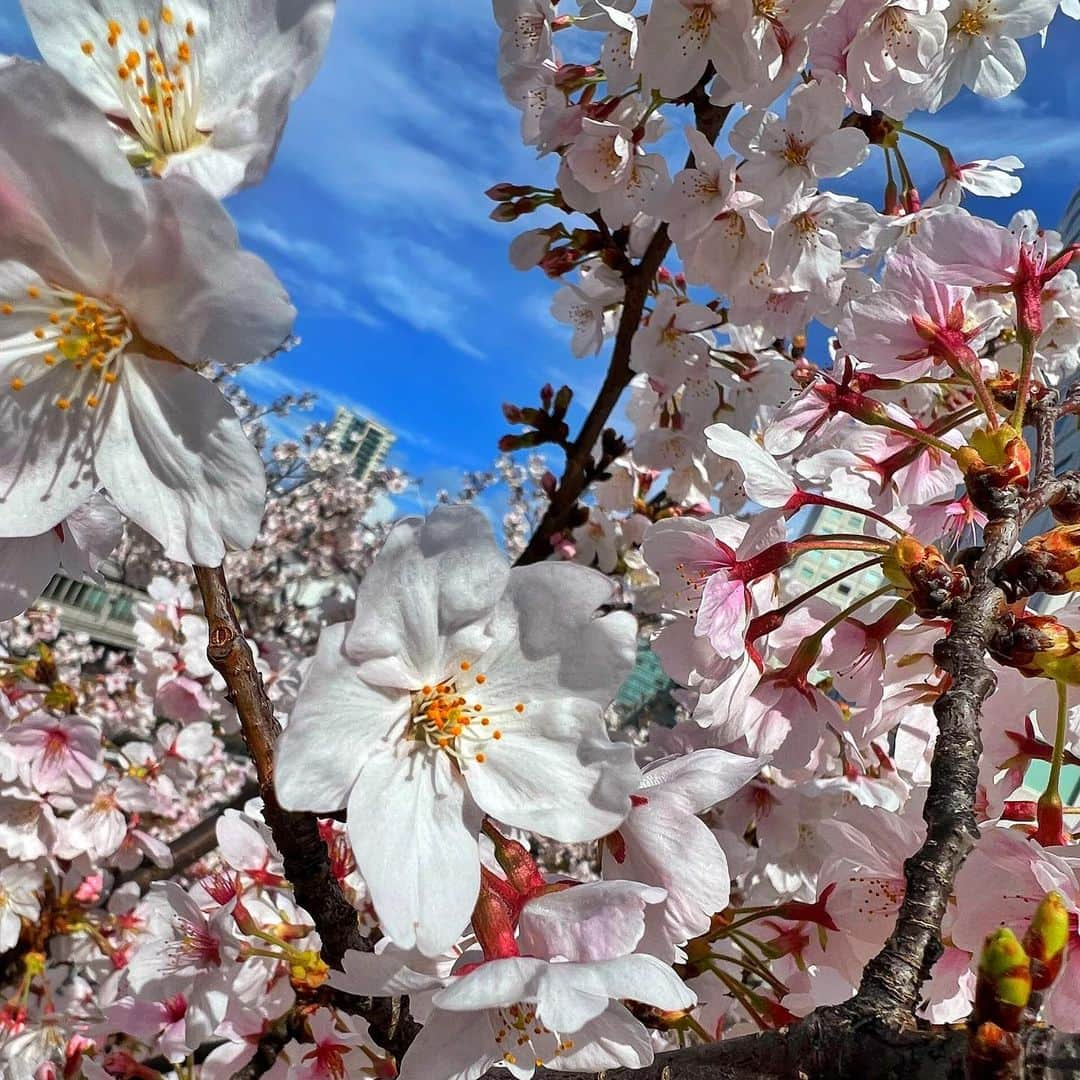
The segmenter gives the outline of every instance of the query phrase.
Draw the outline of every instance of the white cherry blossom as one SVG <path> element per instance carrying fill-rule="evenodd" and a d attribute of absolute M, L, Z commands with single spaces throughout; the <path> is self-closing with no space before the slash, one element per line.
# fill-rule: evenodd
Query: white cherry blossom
<path fill-rule="evenodd" d="M 481 513 L 469 507 L 437 508 L 427 520 L 405 519 L 396 526 L 358 591 L 355 621 L 326 630 L 278 749 L 276 781 L 279 798 L 286 808 L 331 811 L 347 805 L 349 837 L 384 929 L 397 944 L 433 955 L 456 943 L 469 918 L 480 886 L 477 836 L 483 815 L 566 841 L 592 840 L 614 829 L 626 814 L 638 774 L 628 747 L 610 744 L 599 714 L 634 661 L 634 620 L 618 612 L 596 619 L 595 610 L 611 598 L 611 585 L 603 575 L 569 563 L 551 563 L 509 570 Z M 343 739 L 354 750 L 342 756 Z"/>
<path fill-rule="evenodd" d="M 112 123 L 121 145 L 132 161 L 160 176 L 176 173 L 191 176 L 217 198 L 260 181 L 271 164 L 287 118 L 289 104 L 310 84 L 322 61 L 335 8 L 334 0 L 300 0 L 287 6 L 265 0 L 21 0 L 36 43 L 46 61 L 92 99 Z"/>
<path fill-rule="evenodd" d="M 136 178 L 117 149 L 105 119 L 54 71 L 18 60 L 0 69 L 0 187 L 7 225 L 0 243 L 0 459 L 0 536 L 36 536 L 61 523 L 102 485 L 117 508 L 157 538 L 170 558 L 212 566 L 220 562 L 227 546 L 247 547 L 256 535 L 263 508 L 263 465 L 219 391 L 194 369 L 206 359 L 235 365 L 259 358 L 279 346 L 291 330 L 294 312 L 276 278 L 260 260 L 238 249 L 235 228 L 218 204 L 192 181 L 178 177 L 150 185 Z M 80 177 L 81 196 L 74 200 L 57 176 Z"/>

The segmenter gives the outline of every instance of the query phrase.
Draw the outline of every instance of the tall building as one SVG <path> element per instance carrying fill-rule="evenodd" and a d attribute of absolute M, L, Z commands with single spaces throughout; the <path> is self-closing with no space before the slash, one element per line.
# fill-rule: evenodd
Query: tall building
<path fill-rule="evenodd" d="M 1075 242 L 1080 238 L 1080 189 L 1079 187 L 1072 197 L 1059 224 L 1058 229 L 1062 236 L 1064 246 Z"/>
<path fill-rule="evenodd" d="M 790 577 L 792 595 L 800 594 L 848 569 L 866 561 L 870 556 L 865 551 L 818 550 L 805 553 L 797 559 Z M 863 515 L 830 507 L 817 507 L 808 517 L 804 533 L 821 535 L 836 534 L 864 534 L 867 520 Z M 878 568 L 870 568 L 859 574 L 845 578 L 822 592 L 822 597 L 842 609 L 884 585 L 884 579 Z"/>
<path fill-rule="evenodd" d="M 361 417 L 344 408 L 339 409 L 327 433 L 325 444 L 330 448 L 351 458 L 353 462 L 352 476 L 361 481 L 365 481 L 383 466 L 389 451 L 396 439 L 395 435 L 386 428 L 372 420 Z"/>
<path fill-rule="evenodd" d="M 135 604 L 148 598 L 146 593 L 104 576 L 100 582 L 79 581 L 57 574 L 50 582 L 34 607 L 52 607 L 58 610 L 61 629 L 69 633 L 84 633 L 95 643 L 123 649 L 134 649 L 136 642 L 134 630 Z"/>

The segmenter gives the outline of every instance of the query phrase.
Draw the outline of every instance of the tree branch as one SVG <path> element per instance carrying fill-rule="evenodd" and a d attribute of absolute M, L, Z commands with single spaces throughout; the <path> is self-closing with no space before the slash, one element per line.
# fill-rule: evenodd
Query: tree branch
<path fill-rule="evenodd" d="M 617 1069 L 594 1073 L 536 1070 L 536 1080 L 793 1080 L 961 1080 L 965 1075 L 967 1032 L 960 1026 L 936 1030 L 899 1032 L 880 1025 L 824 1026 L 813 1016 L 787 1030 L 765 1032 L 658 1055 L 653 1065 L 640 1070 Z M 1066 1080 L 1080 1075 L 1080 1037 L 1041 1027 L 1028 1027 L 1020 1036 L 1024 1051 L 1018 1076 L 1024 1080 Z M 493 1068 L 481 1080 L 507 1080 L 507 1072 Z"/>
<path fill-rule="evenodd" d="M 982 750 L 979 728 L 980 708 L 997 683 L 985 661 L 986 647 L 1004 598 L 990 574 L 1010 553 L 1018 535 L 1016 498 L 984 530 L 984 549 L 974 569 L 972 594 L 962 605 L 948 634 L 935 648 L 935 661 L 950 677 L 950 686 L 934 703 L 938 731 L 931 767 L 931 779 L 923 814 L 928 830 L 923 846 L 905 862 L 905 894 L 894 929 L 881 952 L 865 967 L 857 998 L 835 1008 L 841 1016 L 869 1016 L 898 1025 L 910 1023 L 921 986 L 941 952 L 940 927 L 957 872 L 979 835 L 975 812 L 979 763 Z"/>
<path fill-rule="evenodd" d="M 296 902 L 310 914 L 322 940 L 322 957 L 330 966 L 340 968 L 343 955 L 349 948 L 369 952 L 373 944 L 361 933 L 357 913 L 344 895 L 332 872 L 325 843 L 319 834 L 316 815 L 284 811 L 277 801 L 273 782 L 274 748 L 281 731 L 233 606 L 223 568 L 193 567 L 209 625 L 208 659 L 225 681 L 240 720 L 241 729 L 255 768 L 266 820 L 283 859 L 285 874 L 293 886 Z M 399 1057 L 418 1031 L 405 1005 L 388 998 L 357 999 L 356 1012 L 367 1020 L 375 1040 Z"/>
<path fill-rule="evenodd" d="M 624 272 L 625 294 L 609 367 L 600 391 L 577 437 L 567 449 L 563 475 L 539 524 L 525 549 L 516 561 L 516 565 L 528 565 L 550 557 L 552 536 L 566 528 L 576 505 L 590 482 L 589 469 L 593 451 L 616 404 L 631 380 L 630 355 L 634 335 L 641 322 L 645 304 L 656 276 L 671 246 L 666 223 L 660 225 L 649 244 L 641 261 Z M 694 108 L 696 126 L 711 143 L 715 142 L 730 110 L 730 106 L 716 106 L 709 101 L 705 86 L 714 73 L 710 69 L 689 96 Z M 690 153 L 686 167 L 693 167 L 694 157 Z"/>

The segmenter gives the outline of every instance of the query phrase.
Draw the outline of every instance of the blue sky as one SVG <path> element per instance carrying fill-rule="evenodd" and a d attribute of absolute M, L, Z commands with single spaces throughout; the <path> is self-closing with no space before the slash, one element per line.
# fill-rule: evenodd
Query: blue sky
<path fill-rule="evenodd" d="M 424 492 L 452 486 L 460 470 L 488 466 L 505 426 L 499 407 L 504 400 L 531 404 L 544 381 L 568 382 L 578 393 L 574 414 L 579 420 L 603 373 L 604 356 L 577 361 L 569 354 L 567 329 L 552 321 L 547 309 L 556 286 L 538 270 L 524 275 L 510 268 L 505 250 L 520 226 L 493 224 L 483 191 L 495 181 L 550 183 L 554 159 L 538 160 L 517 138 L 518 114 L 504 102 L 494 72 L 498 33 L 485 0 L 457 4 L 424 0 L 381 4 L 344 0 L 325 64 L 315 83 L 295 106 L 275 166 L 263 184 L 228 201 L 246 244 L 270 261 L 290 290 L 300 311 L 297 331 L 304 341 L 296 351 L 251 370 L 246 385 L 257 396 L 312 389 L 320 395 L 320 407 L 297 422 L 327 418 L 340 403 L 387 423 L 400 437 L 391 460 L 425 479 Z M 971 210 L 1003 220 L 1021 206 L 1035 209 L 1044 223 L 1055 224 L 1080 177 L 1080 25 L 1057 15 L 1045 51 L 1028 41 L 1029 75 L 1018 94 L 996 105 L 965 94 L 939 116 L 913 115 L 908 125 L 952 146 L 958 160 L 1015 153 L 1025 161 L 1024 188 L 1013 200 L 974 200 Z M 34 55 L 16 0 L 0 0 L 0 50 Z M 878 156 L 843 188 L 879 204 L 883 177 Z M 915 178 L 927 192 L 938 176 L 935 156 L 911 143 Z"/>

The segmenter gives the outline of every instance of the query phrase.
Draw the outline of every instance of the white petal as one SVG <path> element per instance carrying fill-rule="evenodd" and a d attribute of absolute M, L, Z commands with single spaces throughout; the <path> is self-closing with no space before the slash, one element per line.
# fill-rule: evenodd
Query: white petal
<path fill-rule="evenodd" d="M 447 757 L 438 751 L 398 754 L 388 749 L 367 760 L 349 798 L 347 821 L 348 832 L 359 870 L 367 884 L 383 930 L 398 946 L 418 949 L 426 955 L 439 955 L 457 943 L 469 920 L 479 891 L 480 867 L 477 840 L 481 817 L 459 780 L 452 776 Z"/>
<path fill-rule="evenodd" d="M 119 382 L 108 396 L 116 400 L 94 460 L 97 472 L 117 507 L 158 540 L 168 558 L 204 566 L 218 566 L 228 547 L 246 549 L 255 540 L 261 522 L 265 493 L 265 473 L 260 457 L 243 432 L 235 413 L 214 385 L 181 365 L 126 355 Z"/>
<path fill-rule="evenodd" d="M 797 490 L 791 478 L 755 440 L 725 424 L 713 424 L 704 431 L 710 450 L 718 456 L 735 464 L 744 474 L 744 490 L 749 498 L 760 505 L 771 508 L 782 508 Z"/>
<path fill-rule="evenodd" d="M 107 293 L 117 274 L 124 272 L 145 233 L 148 215 L 146 190 L 116 147 L 110 126 L 90 101 L 77 92 L 60 74 L 37 64 L 17 60 L 0 67 L 0 99 L 5 104 L 0 114 L 0 216 L 5 224 L 0 236 L 0 259 L 17 258 L 49 280 L 88 293 Z"/>
<path fill-rule="evenodd" d="M 175 176 L 147 185 L 154 224 L 128 272 L 113 287 L 144 337 L 188 362 L 217 361 L 226 365 L 241 364 L 262 358 L 275 350 L 290 336 L 296 314 L 281 283 L 263 259 L 239 249 L 237 232 L 231 218 L 217 200 L 188 177 Z"/>
<path fill-rule="evenodd" d="M 403 693 L 384 692 L 365 683 L 342 650 L 347 623 L 324 628 L 319 641 L 316 655 L 306 675 L 288 723 L 279 740 L 276 751 L 275 786 L 279 800 L 285 809 L 328 812 L 343 808 L 368 756 L 382 745 L 392 733 L 398 734 L 408 714 L 409 698 Z"/>
<path fill-rule="evenodd" d="M 629 795 L 635 790 L 640 777 L 630 745 L 611 743 L 594 706 L 577 698 L 527 704 L 524 713 L 501 725 L 501 739 L 487 743 L 485 762 L 469 766 L 464 777 L 479 807 L 498 820 L 570 843 L 598 839 L 617 828 L 629 810 Z"/>
<path fill-rule="evenodd" d="M 491 613 L 505 586 L 508 570 L 506 557 L 497 547 L 489 522 L 477 509 L 464 506 L 439 507 L 425 520 L 410 518 L 397 523 L 357 592 L 356 613 L 345 646 L 364 677 L 381 685 L 415 689 L 449 675 L 448 665 L 475 656 L 489 645 Z"/>

